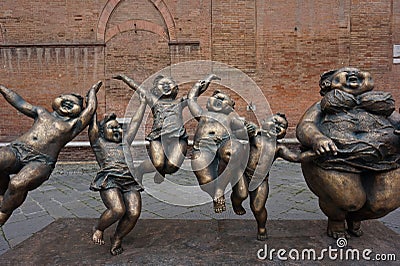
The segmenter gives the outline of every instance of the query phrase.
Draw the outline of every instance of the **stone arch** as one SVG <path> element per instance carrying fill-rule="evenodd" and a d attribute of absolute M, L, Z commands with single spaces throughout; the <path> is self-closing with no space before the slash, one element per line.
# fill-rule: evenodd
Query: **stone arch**
<path fill-rule="evenodd" d="M 149 0 L 158 11 L 161 15 L 166 26 L 166 30 L 161 26 L 151 22 L 140 20 L 132 20 L 126 21 L 112 28 L 106 34 L 106 29 L 108 21 L 111 15 L 114 10 L 122 0 L 108 0 L 101 13 L 98 24 L 97 29 L 97 40 L 102 40 L 105 42 L 109 41 L 110 39 L 121 32 L 132 30 L 139 31 L 139 30 L 148 31 L 152 32 L 161 36 L 168 41 L 176 41 L 176 32 L 174 19 L 167 6 L 163 0 Z"/>
<path fill-rule="evenodd" d="M 155 33 L 161 36 L 164 40 L 169 41 L 168 32 L 166 32 L 164 28 L 161 26 L 157 24 L 148 21 L 140 20 L 128 20 L 113 27 L 107 30 L 106 34 L 105 35 L 104 40 L 106 43 L 115 36 L 120 33 L 133 30 L 136 31 L 146 31 L 150 32 Z"/>

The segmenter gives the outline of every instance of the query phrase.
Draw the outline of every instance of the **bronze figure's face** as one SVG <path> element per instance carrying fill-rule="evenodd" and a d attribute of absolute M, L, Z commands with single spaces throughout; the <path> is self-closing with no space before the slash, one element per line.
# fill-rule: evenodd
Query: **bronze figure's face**
<path fill-rule="evenodd" d="M 154 89 L 154 94 L 162 98 L 168 98 L 175 99 L 177 95 L 179 90 L 178 86 L 175 82 L 175 81 L 169 78 L 165 77 L 162 78 L 158 80 Z"/>
<path fill-rule="evenodd" d="M 209 111 L 215 112 L 219 112 L 223 113 L 228 114 L 233 111 L 234 104 L 235 104 L 233 100 L 226 94 L 217 90 L 217 91 L 214 92 L 212 96 L 208 98 L 207 106 L 206 106 Z"/>
<path fill-rule="evenodd" d="M 60 115 L 66 117 L 76 117 L 81 113 L 82 109 L 82 99 L 78 98 L 79 97 L 71 94 L 64 94 L 66 95 L 61 95 L 55 99 L 52 105 L 53 110 L 59 114 Z"/>
<path fill-rule="evenodd" d="M 372 78 L 369 72 L 360 71 L 359 69 L 355 68 L 345 67 L 347 68 L 342 68 L 335 71 L 329 79 L 328 77 L 328 84 L 331 85 L 325 88 L 325 93 L 331 90 L 337 89 L 354 95 L 359 95 L 365 92 L 370 91 L 374 88 L 374 83 Z"/>
<path fill-rule="evenodd" d="M 104 124 L 103 133 L 106 140 L 118 143 L 122 142 L 122 137 L 123 131 L 120 125 L 117 120 L 113 119 L 115 120 L 111 120 Z"/>
<path fill-rule="evenodd" d="M 285 137 L 287 131 L 288 125 L 288 124 L 287 120 L 285 116 L 280 114 L 276 114 L 262 121 L 261 124 L 262 129 L 268 132 L 270 132 L 270 134 L 275 135 L 277 139 L 281 139 Z"/>
<path fill-rule="evenodd" d="M 277 139 L 281 139 L 285 137 L 288 126 L 288 123 L 285 117 L 278 114 L 273 116 L 273 121 L 275 125 L 275 130 L 277 135 Z"/>

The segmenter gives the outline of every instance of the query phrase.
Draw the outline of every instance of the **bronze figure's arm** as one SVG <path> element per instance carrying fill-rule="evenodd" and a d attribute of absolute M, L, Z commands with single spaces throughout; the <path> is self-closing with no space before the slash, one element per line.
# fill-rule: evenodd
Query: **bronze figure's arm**
<path fill-rule="evenodd" d="M 134 80 L 123 74 L 119 74 L 115 76 L 112 78 L 123 81 L 125 83 L 131 88 L 135 91 L 139 91 L 144 89 L 141 89 L 139 84 L 137 84 Z M 140 93 L 145 93 L 144 91 Z"/>
<path fill-rule="evenodd" d="M 237 138 L 243 140 L 247 140 L 248 138 L 248 129 L 247 129 L 245 120 L 236 115 L 236 113 L 232 112 L 228 115 L 232 117 L 231 119 L 231 123 L 230 124 L 233 135 Z"/>
<path fill-rule="evenodd" d="M 155 96 L 151 93 L 142 87 L 132 79 L 127 76 L 123 74 L 119 74 L 113 77 L 114 79 L 123 81 L 126 84 L 132 89 L 142 95 L 145 96 L 146 100 L 149 101 L 149 105 L 152 106 L 158 100 L 156 96 Z"/>
<path fill-rule="evenodd" d="M 93 116 L 89 125 L 88 132 L 88 134 L 90 142 L 91 145 L 95 144 L 99 137 L 99 129 L 97 119 L 97 113 L 95 112 Z"/>
<path fill-rule="evenodd" d="M 205 80 L 200 80 L 194 84 L 194 85 L 188 94 L 187 104 L 190 111 L 194 117 L 198 120 L 202 114 L 203 110 L 197 102 L 197 98 L 203 93 L 205 92 L 212 80 L 219 80 L 221 79 L 214 74 L 210 74 Z"/>
<path fill-rule="evenodd" d="M 88 125 L 97 109 L 97 97 L 96 95 L 102 85 L 102 81 L 98 81 L 97 83 L 92 86 L 89 90 L 87 94 L 86 101 L 86 107 L 81 113 L 78 118 L 78 122 L 74 122 L 76 123 L 76 127 L 74 128 L 73 135 L 74 136 L 78 135 L 84 128 Z"/>
<path fill-rule="evenodd" d="M 300 162 L 299 157 L 300 155 L 292 151 L 288 148 L 285 146 L 281 144 L 277 144 L 275 157 L 277 158 L 279 157 L 290 162 Z"/>
<path fill-rule="evenodd" d="M 131 145 L 136 135 L 142 121 L 145 112 L 146 106 L 146 100 L 144 96 L 140 94 L 139 93 L 140 104 L 134 116 L 132 117 L 125 136 L 125 140 L 128 145 Z"/>
<path fill-rule="evenodd" d="M 221 78 L 220 78 L 214 74 L 210 74 L 205 80 L 200 81 L 200 90 L 198 96 L 199 96 L 206 91 L 210 84 L 213 80 L 221 80 Z"/>
<path fill-rule="evenodd" d="M 0 92 L 4 97 L 12 106 L 25 115 L 34 118 L 37 116 L 37 111 L 39 107 L 31 105 L 31 104 L 27 102 L 18 94 L 12 90 L 5 87 L 6 86 L 0 85 Z"/>
<path fill-rule="evenodd" d="M 277 148 L 275 157 L 277 158 L 279 157 L 287 161 L 296 163 L 299 162 L 307 162 L 312 160 L 319 156 L 312 150 L 308 150 L 303 152 L 298 153 L 294 152 L 284 145 L 282 144 L 277 144 Z"/>
<path fill-rule="evenodd" d="M 321 118 L 321 111 L 320 104 L 316 103 L 306 111 L 306 112 L 300 120 L 299 124 L 297 125 L 296 134 L 298 139 L 303 146 L 308 147 L 313 149 L 317 155 L 321 155 L 327 153 L 337 154 L 337 148 L 333 141 L 328 137 L 323 134 L 317 127 L 317 125 Z"/>
<path fill-rule="evenodd" d="M 201 81 L 198 81 L 192 88 L 188 93 L 187 102 L 188 107 L 191 113 L 195 118 L 195 119 L 199 120 L 203 110 L 199 104 L 197 102 L 197 98 L 198 98 L 201 85 Z"/>
<path fill-rule="evenodd" d="M 394 133 L 398 135 L 400 135 L 400 114 L 396 111 L 392 113 L 388 118 L 392 125 L 394 125 L 395 129 Z"/>

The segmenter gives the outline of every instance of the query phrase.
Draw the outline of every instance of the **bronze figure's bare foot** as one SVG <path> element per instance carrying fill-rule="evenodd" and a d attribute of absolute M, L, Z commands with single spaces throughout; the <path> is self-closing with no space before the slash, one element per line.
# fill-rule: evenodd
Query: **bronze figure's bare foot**
<path fill-rule="evenodd" d="M 261 241 L 265 241 L 267 238 L 267 232 L 266 228 L 258 228 L 257 239 L 257 240 Z"/>
<path fill-rule="evenodd" d="M 334 239 L 343 238 L 349 239 L 350 237 L 350 236 L 347 232 L 346 230 L 340 230 L 342 231 L 335 230 L 331 228 L 328 225 L 328 229 L 327 232 L 328 236 L 334 238 Z"/>
<path fill-rule="evenodd" d="M 103 239 L 103 231 L 96 229 L 94 229 L 94 232 L 92 238 L 93 243 L 99 245 L 104 245 L 105 243 Z"/>
<path fill-rule="evenodd" d="M 117 240 L 113 237 L 110 238 L 111 242 L 111 247 L 110 251 L 113 256 L 121 254 L 123 251 L 123 247 L 122 249 L 121 243 L 122 241 L 121 240 Z"/>
<path fill-rule="evenodd" d="M 222 196 L 220 197 L 219 197 L 213 200 L 214 205 L 214 209 L 215 213 L 221 213 L 226 210 L 225 199 L 225 198 L 226 197 Z"/>
<path fill-rule="evenodd" d="M 327 231 L 328 236 L 333 238 L 335 239 L 344 238 L 349 239 L 350 237 L 350 236 L 346 231 L 342 231 L 338 232 L 334 231 L 328 229 L 328 233 Z"/>
<path fill-rule="evenodd" d="M 157 184 L 162 184 L 160 183 L 164 182 L 165 177 L 161 174 L 159 172 L 156 172 L 155 176 L 154 174 L 154 182 Z"/>
<path fill-rule="evenodd" d="M 350 236 L 347 232 L 345 226 L 344 221 L 334 221 L 328 220 L 328 222 L 327 235 L 335 239 L 342 238 L 346 238 L 346 239 L 350 238 Z"/>
<path fill-rule="evenodd" d="M 233 203 L 232 201 L 232 205 L 234 212 L 238 215 L 243 215 L 247 212 L 246 211 L 241 204 L 237 205 L 238 204 L 233 204 Z"/>
<path fill-rule="evenodd" d="M 354 236 L 359 237 L 363 235 L 363 231 L 361 229 L 361 221 L 356 222 L 352 221 L 347 221 L 348 223 L 348 230 L 347 230 L 350 234 Z"/>

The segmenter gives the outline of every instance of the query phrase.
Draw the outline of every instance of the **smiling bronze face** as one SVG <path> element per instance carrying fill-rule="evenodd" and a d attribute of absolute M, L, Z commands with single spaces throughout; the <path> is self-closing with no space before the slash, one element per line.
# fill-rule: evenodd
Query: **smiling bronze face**
<path fill-rule="evenodd" d="M 178 86 L 175 82 L 175 81 L 170 78 L 166 77 L 163 77 L 158 79 L 155 83 L 155 85 L 152 91 L 153 93 L 161 98 L 166 98 L 175 99 L 177 96 L 179 90 Z"/>
<path fill-rule="evenodd" d="M 347 67 L 332 71 L 328 72 L 321 77 L 320 85 L 321 87 L 321 94 L 323 95 L 332 90 L 337 89 L 353 95 L 359 95 L 365 92 L 370 91 L 374 88 L 374 83 L 372 78 L 369 72 L 361 71 L 356 68 Z"/>
<path fill-rule="evenodd" d="M 273 116 L 273 120 L 275 125 L 276 135 L 277 133 L 277 139 L 281 139 L 285 137 L 288 126 L 288 122 L 285 117 L 285 116 L 278 114 Z"/>
<path fill-rule="evenodd" d="M 226 94 L 218 90 L 214 92 L 212 96 L 208 98 L 207 106 L 206 106 L 209 111 L 217 112 L 221 112 L 227 114 L 233 111 L 233 108 L 235 104 L 233 100 Z"/>
<path fill-rule="evenodd" d="M 59 115 L 67 117 L 76 117 L 81 113 L 82 109 L 82 100 L 75 95 L 71 94 L 64 94 L 66 95 L 61 95 L 55 99 L 52 105 L 53 110 L 59 114 Z"/>

